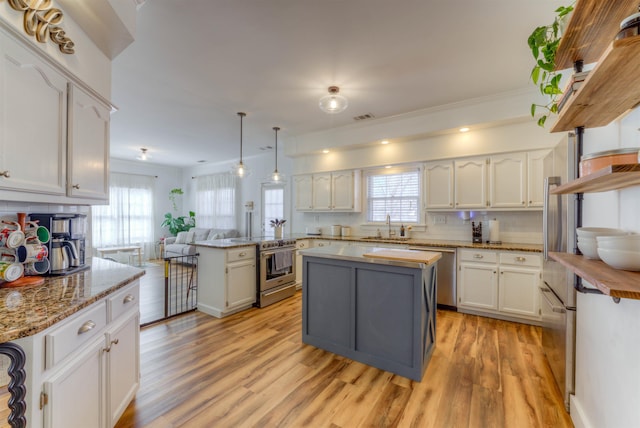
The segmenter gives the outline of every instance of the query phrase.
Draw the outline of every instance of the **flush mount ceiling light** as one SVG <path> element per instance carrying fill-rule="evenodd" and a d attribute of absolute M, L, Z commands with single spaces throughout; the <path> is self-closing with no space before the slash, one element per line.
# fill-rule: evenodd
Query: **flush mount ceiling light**
<path fill-rule="evenodd" d="M 243 134 L 243 119 L 247 114 L 243 112 L 238 112 L 237 114 L 240 118 L 240 158 L 239 163 L 232 167 L 232 173 L 240 178 L 248 176 L 250 172 L 247 167 L 243 163 L 242 157 L 243 151 L 242 152 Z"/>
<path fill-rule="evenodd" d="M 339 94 L 339 88 L 336 86 L 330 86 L 328 89 L 328 95 L 326 95 L 320 99 L 319 104 L 320 109 L 329 114 L 335 114 L 339 113 L 343 111 L 347 108 L 348 104 L 347 99 Z"/>
<path fill-rule="evenodd" d="M 459 127 L 459 132 L 463 133 L 466 132 L 467 132 L 471 129 L 468 127 L 461 127 L 460 129 Z"/>
<path fill-rule="evenodd" d="M 139 156 L 137 156 L 137 159 L 140 160 L 144 161 L 148 160 L 151 156 L 147 154 L 148 149 L 146 148 L 140 148 L 140 152 L 141 152 Z"/>
<path fill-rule="evenodd" d="M 278 127 L 272 127 L 275 132 L 275 168 L 273 172 L 270 176 L 270 178 L 271 182 L 275 183 L 279 183 L 283 181 L 284 179 L 284 175 L 280 173 L 279 174 L 277 161 L 278 159 L 278 131 L 281 129 Z"/>

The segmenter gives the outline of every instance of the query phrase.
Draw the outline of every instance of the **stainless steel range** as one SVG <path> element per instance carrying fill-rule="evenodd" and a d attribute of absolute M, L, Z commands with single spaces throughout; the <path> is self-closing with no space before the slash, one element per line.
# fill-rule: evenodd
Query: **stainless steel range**
<path fill-rule="evenodd" d="M 284 239 L 280 240 L 262 240 L 258 246 L 258 260 L 259 268 L 258 275 L 257 306 L 263 307 L 292 296 L 295 292 L 295 278 L 296 274 L 295 267 L 295 239 Z"/>

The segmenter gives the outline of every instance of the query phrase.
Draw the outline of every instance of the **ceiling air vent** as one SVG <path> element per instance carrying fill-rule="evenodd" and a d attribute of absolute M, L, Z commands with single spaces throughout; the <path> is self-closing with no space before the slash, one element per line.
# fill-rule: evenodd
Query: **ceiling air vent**
<path fill-rule="evenodd" d="M 365 114 L 353 117 L 354 120 L 357 121 L 366 120 L 375 118 L 375 116 L 371 113 L 367 113 Z"/>

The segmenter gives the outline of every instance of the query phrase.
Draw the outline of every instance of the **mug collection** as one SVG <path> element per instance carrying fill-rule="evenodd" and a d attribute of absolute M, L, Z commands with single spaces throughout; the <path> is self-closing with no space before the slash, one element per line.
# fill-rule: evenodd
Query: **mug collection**
<path fill-rule="evenodd" d="M 47 273 L 50 267 L 48 246 L 46 244 L 51 237 L 48 229 L 34 221 L 25 221 L 24 213 L 18 213 L 18 221 L 10 219 L 0 219 L 0 281 L 13 282 L 24 276 L 41 275 Z"/>

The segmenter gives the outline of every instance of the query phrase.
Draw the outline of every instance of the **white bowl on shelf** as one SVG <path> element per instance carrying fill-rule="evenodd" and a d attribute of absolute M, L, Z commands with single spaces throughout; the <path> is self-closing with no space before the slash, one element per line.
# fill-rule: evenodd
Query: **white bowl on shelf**
<path fill-rule="evenodd" d="M 640 271 L 640 251 L 627 251 L 610 249 L 598 248 L 598 253 L 601 259 L 608 265 L 616 269 L 632 271 Z"/>
<path fill-rule="evenodd" d="M 596 239 L 586 238 L 578 238 L 577 245 L 583 255 L 587 258 L 596 260 L 600 260 L 597 251 L 598 247 Z"/>
<path fill-rule="evenodd" d="M 598 248 L 611 249 L 615 250 L 630 251 L 635 251 L 640 252 L 640 235 L 626 235 L 622 236 L 600 236 L 596 238 Z"/>
<path fill-rule="evenodd" d="M 598 236 L 607 236 L 628 235 L 629 232 L 619 229 L 610 228 L 592 227 L 582 227 L 576 229 L 577 236 L 584 238 L 592 238 L 594 239 Z"/>

